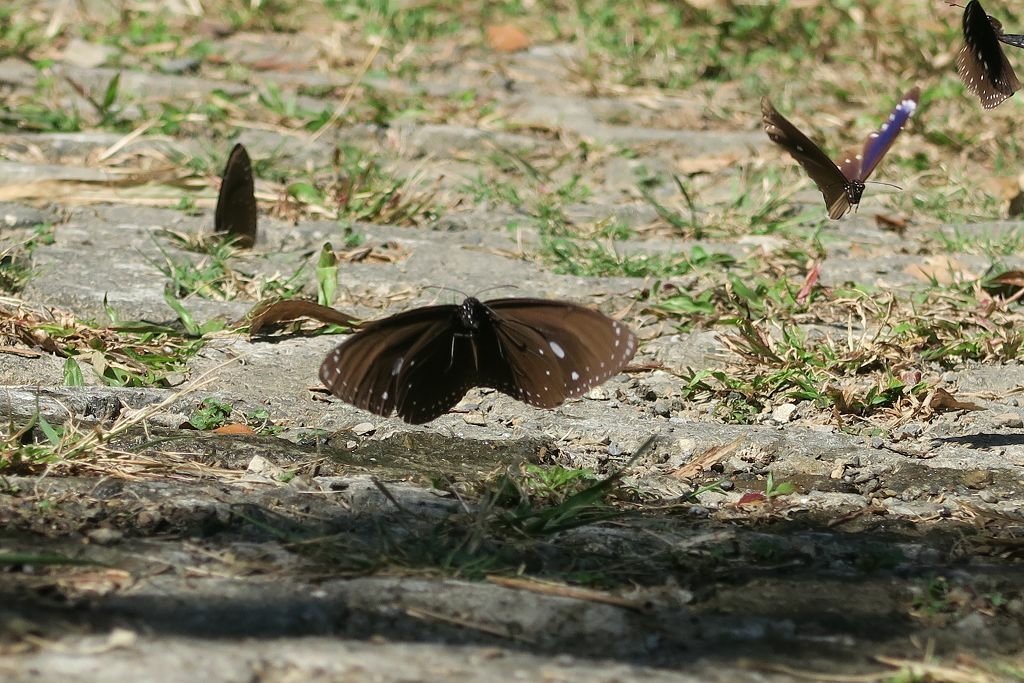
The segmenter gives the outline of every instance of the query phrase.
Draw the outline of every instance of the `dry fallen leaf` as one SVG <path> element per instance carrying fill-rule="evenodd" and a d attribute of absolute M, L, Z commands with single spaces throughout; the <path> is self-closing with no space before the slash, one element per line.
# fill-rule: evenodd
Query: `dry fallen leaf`
<path fill-rule="evenodd" d="M 894 232 L 898 235 L 902 236 L 905 232 L 908 226 L 908 221 L 901 217 L 882 214 L 877 214 L 875 217 L 876 226 L 884 230 L 888 230 Z"/>
<path fill-rule="evenodd" d="M 803 305 L 810 296 L 817 284 L 820 274 L 821 264 L 819 261 L 815 261 L 806 276 L 803 284 L 796 297 L 796 302 Z"/>
<path fill-rule="evenodd" d="M 262 308 L 250 320 L 249 331 L 250 335 L 256 335 L 266 326 L 285 321 L 292 321 L 305 317 L 309 317 L 324 323 L 345 326 L 354 328 L 358 326 L 358 320 L 354 317 L 332 308 L 320 305 L 314 302 L 302 300 L 285 300 L 275 302 Z"/>
<path fill-rule="evenodd" d="M 509 24 L 496 24 L 486 27 L 486 41 L 488 46 L 496 51 L 509 53 L 524 50 L 530 46 L 530 40 L 526 33 L 516 26 Z"/>
<path fill-rule="evenodd" d="M 228 435 L 251 435 L 256 433 L 251 428 L 244 424 L 240 423 L 229 423 L 231 424 L 226 424 L 212 430 L 214 433 Z"/>
<path fill-rule="evenodd" d="M 935 412 L 958 410 L 968 410 L 972 411 L 985 410 L 985 408 L 973 403 L 960 401 L 947 391 L 941 388 L 936 388 L 932 393 L 927 402 L 928 408 Z"/>

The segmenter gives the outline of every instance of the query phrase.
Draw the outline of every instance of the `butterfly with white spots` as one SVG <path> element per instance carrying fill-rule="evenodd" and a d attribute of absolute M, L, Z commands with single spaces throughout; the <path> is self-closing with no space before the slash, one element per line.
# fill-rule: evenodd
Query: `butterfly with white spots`
<path fill-rule="evenodd" d="M 970 91 L 978 96 L 984 108 L 989 109 L 996 107 L 1020 89 L 1021 85 L 1000 44 L 1001 43 L 1024 48 L 1024 35 L 1004 34 L 1001 22 L 987 14 L 978 0 L 971 0 L 965 7 L 962 24 L 964 43 L 956 59 L 958 75 Z"/>
<path fill-rule="evenodd" d="M 394 412 L 408 423 L 425 423 L 453 408 L 471 387 L 491 387 L 534 406 L 552 408 L 595 387 L 621 371 L 632 358 L 637 348 L 636 336 L 623 324 L 591 309 L 568 302 L 526 298 L 506 298 L 482 302 L 470 296 L 462 304 L 422 307 L 363 325 L 359 331 L 330 352 L 320 367 L 320 379 L 335 396 L 360 408 L 386 417 Z"/>
<path fill-rule="evenodd" d="M 891 147 L 901 130 L 917 108 L 920 96 L 920 88 L 914 87 L 903 95 L 885 123 L 876 131 L 868 135 L 861 151 L 848 154 L 840 164 L 836 164 L 814 143 L 775 109 L 767 97 L 761 100 L 762 120 L 766 133 L 772 141 L 781 146 L 802 166 L 821 191 L 830 219 L 839 219 L 852 207 L 858 205 L 865 189 L 865 182 Z"/>

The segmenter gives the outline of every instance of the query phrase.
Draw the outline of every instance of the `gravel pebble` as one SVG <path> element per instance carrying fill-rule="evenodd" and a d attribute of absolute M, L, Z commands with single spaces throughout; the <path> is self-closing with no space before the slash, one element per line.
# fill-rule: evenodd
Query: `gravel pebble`
<path fill-rule="evenodd" d="M 1003 413 L 993 417 L 992 422 L 993 426 L 999 428 L 1024 428 L 1024 419 L 1018 413 Z"/>
<path fill-rule="evenodd" d="M 376 429 L 373 423 L 367 422 L 363 422 L 357 424 L 350 429 L 351 432 L 356 435 L 361 436 L 372 433 Z"/>

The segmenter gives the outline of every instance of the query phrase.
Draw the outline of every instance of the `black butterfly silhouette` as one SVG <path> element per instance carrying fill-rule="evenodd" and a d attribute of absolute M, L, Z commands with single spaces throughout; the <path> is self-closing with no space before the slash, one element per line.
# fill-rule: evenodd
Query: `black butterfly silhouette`
<path fill-rule="evenodd" d="M 251 162 L 245 147 L 239 143 L 234 146 L 226 164 L 216 206 L 214 227 L 215 233 L 223 233 L 233 238 L 237 246 L 245 248 L 252 247 L 256 240 L 257 232 L 257 207 L 254 195 L 254 183 Z"/>
<path fill-rule="evenodd" d="M 881 128 L 867 137 L 861 153 L 851 153 L 838 166 L 824 152 L 776 110 L 766 96 L 761 102 L 762 117 L 765 130 L 771 140 L 784 148 L 805 170 L 821 191 L 830 219 L 839 219 L 853 206 L 858 205 L 865 189 L 865 181 L 888 151 L 904 125 L 916 109 L 920 95 L 919 87 L 914 87 L 904 95 Z"/>
<path fill-rule="evenodd" d="M 1024 47 L 1024 35 L 1004 34 L 1001 22 L 987 14 L 978 0 L 971 0 L 965 7 L 962 24 L 964 39 L 964 44 L 958 54 L 956 61 L 958 74 L 969 90 L 978 96 L 984 108 L 989 109 L 996 107 L 1020 89 L 1021 85 L 999 42 L 1018 47 Z"/>
<path fill-rule="evenodd" d="M 636 352 L 637 339 L 627 326 L 588 308 L 568 302 L 526 298 L 506 298 L 482 302 L 470 296 L 460 305 L 441 305 L 419 308 L 369 323 L 329 353 L 320 368 L 319 378 L 335 396 L 360 408 L 388 417 L 393 411 L 408 423 L 425 423 L 451 410 L 472 386 L 491 387 L 534 406 L 552 408 L 599 385 L 622 370 Z"/>

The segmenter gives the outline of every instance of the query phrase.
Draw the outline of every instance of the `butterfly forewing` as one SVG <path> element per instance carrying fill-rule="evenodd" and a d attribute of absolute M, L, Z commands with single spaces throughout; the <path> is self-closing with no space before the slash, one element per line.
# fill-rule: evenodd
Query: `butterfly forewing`
<path fill-rule="evenodd" d="M 888 119 L 877 131 L 870 134 L 865 141 L 856 179 L 864 181 L 868 178 L 891 147 L 904 126 L 917 108 L 920 96 L 920 87 L 914 87 L 904 95 L 891 113 Z"/>
<path fill-rule="evenodd" d="M 618 373 L 635 354 L 636 338 L 626 326 L 590 309 L 564 302 L 530 299 L 502 299 L 488 302 L 487 306 L 493 314 L 497 336 L 507 368 L 504 373 L 481 378 L 481 383 L 498 389 L 522 401 L 549 409 L 560 404 L 567 398 L 579 396 Z"/>
<path fill-rule="evenodd" d="M 1001 46 L 999 41 L 1022 48 L 1020 36 L 1003 34 L 1001 24 L 993 18 L 988 16 L 978 0 L 971 0 L 965 8 L 962 25 L 964 42 L 956 60 L 958 74 L 969 90 L 978 96 L 984 108 L 990 109 L 996 107 L 1020 89 L 1021 85 Z"/>
<path fill-rule="evenodd" d="M 215 233 L 224 233 L 233 238 L 238 246 L 249 248 L 255 243 L 257 227 L 257 207 L 254 195 L 254 183 L 251 162 L 244 146 L 240 143 L 235 145 L 226 164 L 215 210 Z"/>
<path fill-rule="evenodd" d="M 802 166 L 821 191 L 831 218 L 836 219 L 842 216 L 849 208 L 846 191 L 848 179 L 837 165 L 816 145 L 775 109 L 768 98 L 762 98 L 761 104 L 764 129 L 772 141 L 781 146 Z"/>

